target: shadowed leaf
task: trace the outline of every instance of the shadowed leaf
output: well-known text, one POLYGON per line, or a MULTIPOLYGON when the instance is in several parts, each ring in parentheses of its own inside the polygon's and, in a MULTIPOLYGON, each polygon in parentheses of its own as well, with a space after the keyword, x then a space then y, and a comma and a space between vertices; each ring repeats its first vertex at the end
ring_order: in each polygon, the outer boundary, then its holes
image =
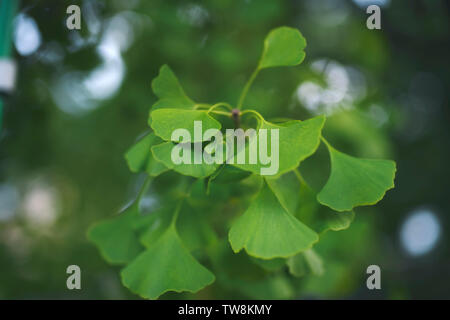
POLYGON ((185 291, 196 292, 213 282, 215 278, 213 274, 194 259, 182 243, 173 225, 171 225, 157 241, 121 271, 122 283, 133 292, 145 298, 156 299, 162 294, 168 291, 180 292, 185 291))
POLYGON ((285 210, 268 186, 265 183, 258 195, 244 214, 235 221, 229 232, 229 240, 234 252, 238 252, 244 248, 249 255, 259 258, 269 259, 277 257, 288 257, 305 250, 311 247, 318 239, 318 235, 285 210))

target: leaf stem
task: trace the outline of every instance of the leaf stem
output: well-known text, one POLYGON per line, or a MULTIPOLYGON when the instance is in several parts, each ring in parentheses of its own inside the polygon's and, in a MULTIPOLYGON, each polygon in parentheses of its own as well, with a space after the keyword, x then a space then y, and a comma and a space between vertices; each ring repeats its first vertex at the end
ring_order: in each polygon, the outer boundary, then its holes
POLYGON ((254 115, 260 122, 258 126, 259 128, 261 123, 265 122, 265 120, 263 116, 258 112, 254 110, 248 109, 249 110, 245 110, 241 112, 240 113, 241 116, 245 114, 250 113, 254 115))
POLYGON ((227 108, 230 112, 231 110, 232 112, 233 108, 229 103, 224 102, 220 102, 215 104, 210 107, 210 110, 212 110, 218 107, 222 107, 220 106, 227 108))
POLYGON ((328 141, 322 136, 321 137, 322 142, 324 142, 324 143, 328 148, 329 149, 334 149, 328 141))
POLYGON ((183 203, 185 200, 185 199, 189 197, 195 182, 198 179, 194 179, 190 185, 189 187, 188 185, 186 192, 179 201, 176 208, 173 216, 171 222, 171 224, 174 228, 183 203))
POLYGON ((175 226, 176 222, 179 215, 179 213, 181 209, 181 207, 185 199, 184 196, 178 203, 173 216, 172 215, 171 226, 175 226))
POLYGON ((295 171, 294 172, 296 176, 300 183, 308 187, 309 188, 308 184, 306 182, 300 172, 298 168, 297 168, 293 170, 295 171))
POLYGON ((260 70, 259 65, 253 72, 249 79, 244 87, 239 99, 237 106, 237 109, 240 109, 249 90, 249 89, 254 81, 260 70))
POLYGON ((137 196, 132 205, 137 207, 138 209, 139 207, 140 202, 144 195, 147 191, 153 179, 153 177, 147 176, 137 196))
POLYGON ((210 111, 207 113, 211 113, 209 112, 220 115, 229 116, 229 117, 233 115, 231 114, 233 113, 220 111, 216 111, 212 110, 214 111, 210 111))
POLYGON ((202 108, 206 108, 204 109, 210 108, 210 105, 209 104, 201 103, 199 104, 195 104, 193 108, 195 110, 202 108))

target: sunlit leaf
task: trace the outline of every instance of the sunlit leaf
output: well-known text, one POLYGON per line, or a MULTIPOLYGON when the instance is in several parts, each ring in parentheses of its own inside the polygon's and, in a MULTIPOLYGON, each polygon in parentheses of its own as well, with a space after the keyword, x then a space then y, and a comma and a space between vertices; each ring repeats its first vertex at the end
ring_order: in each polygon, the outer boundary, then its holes
POLYGON ((230 230, 229 235, 229 240, 234 252, 238 252, 244 248, 248 254, 258 258, 270 259, 277 257, 288 257, 305 250, 311 247, 318 239, 318 235, 291 215, 280 203, 268 186, 265 183, 258 195, 244 214, 235 221, 230 230))
POLYGON ((152 110, 160 108, 168 108, 189 109, 194 108, 195 102, 190 99, 185 93, 178 80, 168 65, 163 65, 160 69, 159 74, 152 82, 152 88, 154 93, 160 99, 153 105, 152 110))
POLYGON ((213 282, 215 278, 212 273, 193 258, 181 241, 173 224, 159 238, 155 243, 142 253, 125 268, 121 271, 122 283, 133 292, 145 298, 156 299, 162 294, 168 291, 180 292, 185 291, 196 292, 213 282))
POLYGON ((207 113, 205 110, 188 110, 166 109, 159 109, 151 112, 152 123, 151 126, 156 134, 164 140, 178 142, 199 142, 204 141, 202 133, 209 129, 221 129, 221 124, 207 113), (179 136, 172 137, 173 132, 177 129, 185 129, 189 133, 188 137, 183 138, 179 136), (196 134, 194 129, 195 121, 201 126, 199 130, 200 134, 196 134))
POLYGON ((389 160, 363 159, 355 158, 338 151, 327 143, 331 161, 331 171, 329 179, 317 196, 317 200, 321 203, 337 211, 351 211, 355 206, 368 205, 373 205, 382 199, 386 191, 394 187, 394 180, 396 168, 395 162, 389 160))
MULTIPOLYGON (((171 142, 166 142, 159 145, 152 147, 152 151, 153 155, 157 160, 161 162, 167 167, 174 170, 179 173, 185 175, 192 176, 198 178, 202 178, 206 177, 210 175, 215 171, 218 166, 217 164, 208 164, 203 161, 199 164, 194 164, 195 155, 200 153, 187 145, 183 144, 179 144, 180 148, 185 149, 181 152, 190 152, 191 163, 189 164, 183 163, 177 164, 172 161, 172 150, 177 145, 171 142)), ((202 156, 201 154, 198 156, 202 156)))
MULTIPOLYGON (((278 129, 279 134, 278 145, 279 155, 277 160, 274 155, 272 163, 267 164, 263 164, 259 161, 255 164, 249 163, 251 146, 248 142, 245 148, 239 150, 235 156, 233 165, 241 169, 250 171, 257 174, 270 175, 269 167, 274 165, 274 161, 279 160, 278 169, 273 175, 278 176, 294 169, 305 159, 313 154, 319 145, 320 141, 321 133, 325 120, 325 116, 320 116, 304 121, 291 121, 287 123, 279 124, 274 124, 263 120, 259 129, 267 129, 267 149, 270 156, 275 149, 277 144, 272 145, 271 134, 270 129, 278 129), (239 152, 245 152, 245 164, 238 164, 239 152)), ((262 140, 261 135, 258 135, 258 140, 262 140)), ((257 139, 253 139, 253 143, 257 143, 257 139)))
POLYGON ((299 30, 288 27, 280 27, 273 30, 269 33, 264 42, 264 50, 259 65, 259 69, 281 66, 292 66, 300 64, 303 60, 305 56, 304 48, 306 47, 306 41, 301 34, 299 30))

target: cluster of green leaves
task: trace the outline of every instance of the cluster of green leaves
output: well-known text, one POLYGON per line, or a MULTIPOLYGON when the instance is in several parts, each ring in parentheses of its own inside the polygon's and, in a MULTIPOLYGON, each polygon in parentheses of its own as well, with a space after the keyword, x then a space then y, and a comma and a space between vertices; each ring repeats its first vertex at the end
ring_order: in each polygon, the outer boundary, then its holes
MULTIPOLYGON (((313 248, 324 232, 347 229, 354 218, 353 209, 358 206, 375 204, 382 199, 386 191, 394 186, 395 162, 387 160, 359 159, 336 150, 321 134, 327 118, 320 116, 305 121, 286 119, 271 122, 255 111, 245 108, 245 97, 258 73, 263 69, 280 66, 294 66, 300 64, 305 56, 306 41, 298 30, 287 27, 280 27, 270 32, 265 40, 263 52, 257 67, 244 88, 235 109, 230 104, 222 102, 214 104, 197 103, 187 96, 173 72, 167 65, 162 66, 158 75, 152 82, 153 91, 159 99, 152 107, 148 122, 152 130, 128 150, 125 157, 132 172, 145 172, 148 177, 135 201, 118 216, 94 225, 88 232, 89 239, 97 245, 104 258, 112 264, 125 265, 121 273, 123 284, 133 292, 143 297, 153 299, 168 291, 180 292, 184 291, 195 292, 213 283, 217 279, 224 287, 254 297, 262 287, 271 288, 268 292, 282 292, 274 298, 290 296, 286 278, 323 274, 324 268, 321 258, 313 248), (194 121, 202 121, 203 129, 223 129, 233 126, 279 129, 279 172, 273 176, 260 176, 262 164, 174 164, 171 159, 171 150, 178 141, 171 141, 171 134, 175 129, 186 128, 194 138, 194 121), (315 153, 321 141, 327 147, 331 162, 331 170, 328 180, 321 190, 316 192, 310 188, 301 175, 299 168, 301 162, 315 153), (139 204, 150 184, 160 196, 160 206, 148 214, 141 214, 139 204), (238 268, 241 275, 250 270, 249 277, 236 281, 232 268, 238 268), (175 181, 172 185, 161 187, 168 178, 175 181), (255 275, 262 273, 266 276, 254 279, 255 275)), ((196 144, 205 142, 192 140, 196 144)))

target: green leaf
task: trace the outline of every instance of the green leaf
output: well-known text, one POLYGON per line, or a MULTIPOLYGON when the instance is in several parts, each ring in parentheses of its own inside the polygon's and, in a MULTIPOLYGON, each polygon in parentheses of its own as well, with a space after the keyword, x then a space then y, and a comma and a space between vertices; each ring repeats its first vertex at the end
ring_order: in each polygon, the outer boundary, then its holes
POLYGON ((145 298, 152 299, 156 299, 162 294, 168 291, 182 292, 183 291, 196 292, 213 282, 215 278, 211 272, 194 259, 182 243, 173 224, 172 224, 156 242, 121 271, 122 283, 133 292, 145 298))
POLYGON ((292 66, 300 64, 305 57, 304 49, 306 46, 306 41, 298 30, 290 27, 280 27, 271 31, 266 38, 264 42, 264 50, 259 65, 259 69, 281 66, 292 66))
MULTIPOLYGON (((279 135, 278 143, 279 155, 278 157, 279 161, 278 170, 274 177, 279 176, 298 167, 301 161, 312 155, 316 150, 320 143, 321 131, 325 122, 325 116, 320 116, 304 121, 300 121, 296 120, 281 124, 275 124, 262 120, 259 129, 267 129, 267 143, 268 153, 272 154, 272 149, 277 147, 272 145, 270 133, 270 129, 278 129, 279 135)), ((250 143, 247 143, 245 148, 239 151, 234 156, 234 166, 257 174, 261 174, 261 168, 268 168, 271 164, 265 165, 258 162, 255 164, 249 164, 249 151, 251 147, 250 143), (240 152, 245 152, 246 163, 242 164, 237 163, 238 157, 240 152)), ((258 133, 258 140, 262 139, 258 133)), ((253 143, 258 142, 254 138, 253 143)))
POLYGON ((343 230, 348 228, 353 220, 354 215, 353 211, 336 213, 325 206, 320 205, 316 199, 316 193, 305 184, 300 182, 300 180, 304 181, 302 177, 298 177, 294 170, 281 176, 276 179, 266 178, 267 183, 285 209, 299 219, 318 233, 322 233, 330 230, 335 231, 343 230))
POLYGON ((182 150, 179 151, 190 153, 191 163, 189 164, 184 163, 176 164, 172 161, 172 157, 171 156, 173 148, 177 145, 171 142, 166 142, 159 145, 153 146, 152 149, 153 156, 159 161, 163 163, 164 165, 170 169, 172 169, 181 174, 191 176, 198 178, 202 178, 206 177, 210 175, 215 171, 218 166, 217 164, 208 164, 204 162, 200 164, 194 164, 195 153, 196 154, 200 153, 191 148, 188 144, 177 144, 182 150))
POLYGON ((152 132, 141 139, 128 150, 125 155, 130 171, 134 172, 138 172, 145 171, 151 176, 157 176, 162 173, 168 170, 163 164, 155 159, 154 158, 151 152, 151 147, 158 144, 164 142, 152 132))
MULTIPOLYGON (((341 212, 335 212, 328 207, 322 205, 317 202, 317 194, 309 186, 302 182, 299 195, 295 198, 300 205, 297 208, 296 215, 298 218, 317 232, 321 234, 331 230, 332 231, 339 231, 347 229, 353 221, 355 215, 353 211, 341 212)), ((284 184, 280 187, 278 187, 279 191, 275 193, 281 197, 288 195, 287 199, 293 203, 292 195, 289 196, 287 189, 294 186, 294 183, 286 184, 285 180, 276 179, 277 185, 284 184)), ((273 190, 277 190, 275 186, 273 190)))
POLYGON ((250 175, 251 175, 251 172, 245 171, 233 166, 223 164, 213 175, 211 175, 209 182, 213 182, 219 184, 226 184, 240 181, 246 178, 250 175))
MULTIPOLYGON (((185 247, 191 251, 207 246, 216 241, 216 235, 207 222, 206 217, 201 215, 198 211, 194 210, 188 203, 184 202, 181 206, 176 222, 176 228, 181 239, 185 247)), ((140 240, 145 247, 149 248, 154 244, 170 225, 174 213, 176 209, 172 206, 168 206, 150 214, 154 217, 150 223, 149 223, 146 231, 141 235, 140 240)))
POLYGON ((235 221, 229 232, 229 240, 234 252, 238 252, 244 248, 249 255, 259 258, 268 259, 279 257, 288 257, 305 250, 311 247, 314 243, 318 241, 318 235, 291 215, 280 203, 265 182, 263 187, 256 198, 251 204, 244 214, 235 221))
POLYGON ((225 184, 229 184, 238 182, 250 176, 253 173, 238 168, 230 165, 223 164, 207 179, 206 188, 206 194, 210 194, 211 187, 211 183, 222 185, 225 184))
POLYGON ((319 255, 312 249, 310 249, 291 257, 287 260, 287 264, 289 269, 289 272, 293 275, 297 277, 301 277, 305 275, 310 274, 318 276, 322 275, 324 272, 323 262, 319 255))
POLYGON ((259 263, 263 264, 267 267, 270 263, 278 263, 286 260, 282 259, 263 260, 253 258, 242 252, 234 254, 229 246, 229 242, 219 241, 213 246, 209 248, 209 255, 217 276, 217 283, 222 287, 231 290, 234 294, 239 293, 244 294, 244 298, 237 294, 237 298, 258 299, 292 299, 295 293, 292 282, 283 272, 269 273, 264 271, 264 269, 259 267, 259 263), (268 265, 263 263, 268 261, 268 265))
POLYGON ((189 110, 167 109, 159 109, 151 112, 151 117, 152 121, 151 126, 156 134, 164 140, 178 142, 203 142, 203 132, 209 129, 215 129, 219 130, 221 126, 220 122, 211 117, 206 110, 189 110), (185 129, 189 133, 188 137, 177 136, 172 138, 172 134, 177 129, 185 129), (201 126, 200 134, 196 135, 194 131, 194 122, 198 120, 201 126))
POLYGON ((269 259, 269 260, 254 258, 255 257, 250 257, 252 262, 253 262, 265 270, 271 272, 276 271, 282 268, 286 263, 286 259, 281 258, 269 259))
POLYGON ((152 88, 154 93, 160 99, 153 105, 152 110, 155 110, 159 108, 166 108, 189 109, 193 108, 195 104, 185 93, 174 73, 172 71, 167 65, 163 65, 160 69, 159 75, 152 81, 152 88))
POLYGON ((139 214, 137 205, 132 205, 116 217, 98 223, 92 226, 88 231, 88 239, 98 247, 105 260, 112 264, 125 264, 133 260, 143 249, 133 229, 135 219, 139 214))
POLYGON ((294 215, 297 211, 299 204, 303 205, 303 203, 300 203, 300 191, 301 185, 297 177, 293 171, 291 171, 282 175, 276 179, 266 178, 267 183, 282 205, 288 212, 294 215))
POLYGON ((339 212, 335 212, 322 206, 323 209, 318 212, 315 225, 314 224, 313 229, 320 233, 323 233, 330 230, 333 231, 339 231, 347 229, 350 225, 354 219, 355 215, 353 211, 339 212))
POLYGON ((182 239, 184 245, 191 251, 197 250, 213 244, 217 241, 217 237, 214 231, 208 223, 207 216, 198 210, 196 210, 187 204, 185 204, 182 208, 177 221, 176 226, 181 239, 182 239))
POLYGON ((164 233, 169 227, 172 221, 173 216, 179 208, 175 207, 176 202, 175 202, 148 214, 148 219, 146 222, 146 227, 145 231, 141 234, 140 238, 140 242, 147 248, 151 247, 164 233))
POLYGON ((274 275, 269 275, 264 279, 254 281, 244 280, 240 280, 230 279, 228 282, 228 286, 232 287, 232 289, 237 290, 245 294, 247 298, 259 300, 269 300, 282 299, 287 300, 293 298, 295 294, 295 290, 293 286, 292 281, 288 277, 283 274, 276 274, 274 275))
POLYGON ((394 187, 394 180, 396 168, 395 162, 390 160, 361 159, 350 156, 336 150, 326 142, 330 154, 331 164, 331 171, 329 179, 317 196, 317 200, 321 203, 337 211, 351 211, 355 206, 368 205, 373 205, 382 199, 386 191, 394 187))

